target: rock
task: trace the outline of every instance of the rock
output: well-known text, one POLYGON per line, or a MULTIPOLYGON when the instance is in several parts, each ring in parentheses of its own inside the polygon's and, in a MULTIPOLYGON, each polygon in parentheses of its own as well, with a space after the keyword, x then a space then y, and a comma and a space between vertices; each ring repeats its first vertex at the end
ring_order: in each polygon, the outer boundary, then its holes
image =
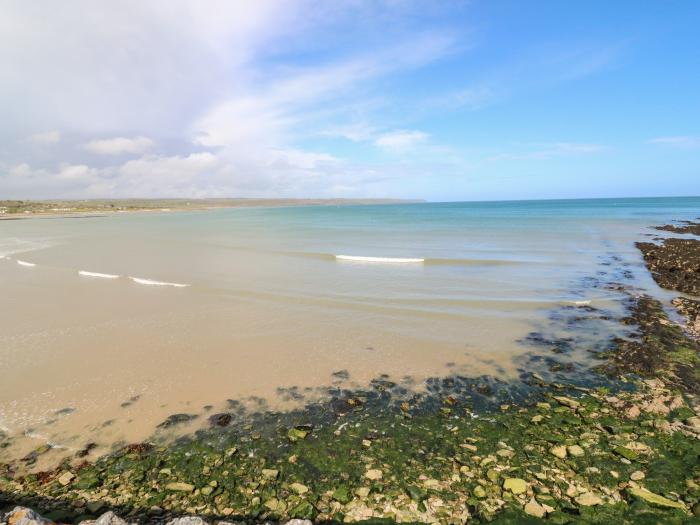
POLYGON ((226 427, 231 423, 232 419, 232 415, 227 413, 220 413, 211 415, 208 419, 211 426, 218 427, 226 427))
POLYGON ((641 499, 654 506, 666 508, 675 508, 683 510, 687 510, 685 506, 682 502, 674 501, 652 492, 646 489, 637 487, 628 487, 627 492, 632 496, 641 499))
POLYGON ((370 493, 370 488, 368 487, 360 487, 355 490, 355 494, 360 498, 367 498, 370 493))
POLYGON ((583 448, 578 445, 572 445, 567 447, 567 450, 568 454, 574 457, 580 457, 585 455, 585 452, 583 448))
POLYGON ((378 469, 370 469, 365 472, 365 477, 370 480, 378 480, 382 479, 383 475, 382 471, 378 469))
POLYGON ((297 494, 300 495, 307 493, 310 490, 307 486, 297 482, 290 484, 290 489, 297 494))
POLYGON ((114 512, 110 511, 103 514, 96 520, 95 519, 94 525, 127 525, 127 522, 118 516, 114 512))
POLYGON ((575 498, 576 503, 582 506, 591 506, 598 505, 602 504, 602 499, 594 493, 590 492, 586 492, 575 498))
POLYGON ((58 481, 62 486, 66 486, 70 484, 76 476, 71 472, 67 471, 62 474, 58 477, 58 481))
POLYGON ((105 503, 101 501, 95 501, 87 503, 86 507, 90 513, 96 514, 97 513, 105 506, 105 503))
POLYGON ((645 476, 644 472, 637 470, 639 471, 635 471, 630 474, 630 479, 634 481, 638 481, 642 480, 646 477, 645 476))
POLYGON ((545 508, 541 505, 533 498, 524 506, 524 512, 529 515, 539 518, 543 518, 545 516, 546 512, 545 508))
POLYGON ((573 399, 563 396, 554 396, 553 398, 562 405, 569 407, 574 409, 579 407, 581 403, 573 399))
POLYGON ((5 515, 4 520, 8 525, 49 525, 53 523, 29 508, 17 506, 11 511, 5 515))
POLYGON ((526 492, 527 488, 527 484, 525 480, 518 478, 506 478, 503 484, 503 488, 506 490, 510 490, 513 494, 521 494, 526 492))
POLYGON ((641 410, 638 405, 633 405, 628 408, 627 409, 625 413, 627 417, 628 418, 632 419, 636 419, 641 414, 641 410))
POLYGON ((474 488, 473 493, 475 497, 480 499, 485 498, 487 494, 485 490, 482 486, 478 485, 474 488))
POLYGON ((276 498, 271 498, 265 501, 264 506, 273 512, 283 512, 286 508, 286 504, 282 501, 281 501, 276 498))
POLYGON ((267 480, 276 480, 279 475, 279 470, 273 469, 262 469, 261 473, 262 473, 263 478, 267 480))
POLYGON ((539 414, 534 416, 533 416, 530 421, 536 424, 541 422, 545 418, 541 415, 539 414))
POLYGON ((206 521, 199 517, 191 516, 176 518, 166 523, 166 525, 207 525, 206 521))
POLYGON ((169 428, 173 426, 191 421, 197 418, 197 415, 188 414, 184 414, 175 414, 170 416, 164 421, 157 426, 157 428, 169 428))
POLYGON ((563 459, 567 457, 567 450, 565 446, 561 445, 562 446, 555 446, 551 448, 550 449, 550 453, 553 455, 558 458, 563 459))
POLYGON ((288 521, 283 525, 313 525, 312 521, 307 519, 292 519, 288 521))
POLYGON ((185 492, 190 492, 194 491, 195 487, 191 484, 186 483, 182 482, 174 482, 166 485, 165 487, 167 490, 185 492))
POLYGON ((294 442, 305 439, 308 435, 310 431, 310 428, 305 426, 297 426, 289 429, 287 435, 290 441, 294 442))

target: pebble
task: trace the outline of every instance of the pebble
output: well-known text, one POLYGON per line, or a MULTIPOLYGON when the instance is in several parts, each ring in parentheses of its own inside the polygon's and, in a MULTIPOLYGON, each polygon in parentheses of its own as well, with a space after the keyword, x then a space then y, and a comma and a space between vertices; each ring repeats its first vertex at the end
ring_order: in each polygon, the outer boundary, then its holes
POLYGON ((365 472, 365 477, 370 480, 378 480, 382 479, 383 475, 382 471, 378 469, 370 469, 365 472))
POLYGON ((642 480, 646 477, 645 476, 644 472, 637 470, 639 471, 635 471, 630 474, 630 479, 634 481, 638 481, 642 480))
POLYGON ((555 456, 561 459, 563 459, 567 457, 567 450, 565 446, 561 445, 562 446, 555 446, 550 449, 550 453, 555 456))
POLYGON ((533 498, 524 506, 524 512, 529 515, 539 518, 543 518, 545 516, 546 512, 545 508, 541 505, 533 498))
POLYGON ((503 484, 503 487, 505 490, 509 490, 514 494, 518 495, 526 492, 527 488, 527 484, 525 480, 518 478, 506 478, 503 484))
POLYGON ((574 457, 580 457, 585 455, 585 452, 583 448, 578 445, 572 445, 567 447, 567 450, 568 454, 574 457))

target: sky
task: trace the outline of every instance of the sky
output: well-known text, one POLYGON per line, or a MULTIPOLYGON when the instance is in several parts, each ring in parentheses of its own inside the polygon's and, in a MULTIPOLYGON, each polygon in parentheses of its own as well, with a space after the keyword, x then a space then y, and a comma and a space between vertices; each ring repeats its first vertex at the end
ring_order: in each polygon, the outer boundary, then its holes
POLYGON ((437 1, 177 0, 32 0, 0 0, 0 199, 171 197, 383 197, 427 199, 432 201, 700 195, 700 2, 508 0, 437 1))

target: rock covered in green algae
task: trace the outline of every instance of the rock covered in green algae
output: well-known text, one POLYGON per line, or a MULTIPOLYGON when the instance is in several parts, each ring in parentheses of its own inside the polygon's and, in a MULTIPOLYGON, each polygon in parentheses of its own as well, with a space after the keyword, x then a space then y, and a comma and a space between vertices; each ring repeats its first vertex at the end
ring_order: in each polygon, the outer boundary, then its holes
POLYGON ((671 500, 667 498, 640 487, 631 487, 626 490, 630 495, 643 500, 650 504, 650 505, 667 508, 674 508, 682 510, 687 510, 685 505, 680 502, 671 500))
POLYGON ((527 489, 527 484, 525 480, 518 478, 506 478, 503 484, 503 488, 510 491, 516 495, 525 493, 527 489))

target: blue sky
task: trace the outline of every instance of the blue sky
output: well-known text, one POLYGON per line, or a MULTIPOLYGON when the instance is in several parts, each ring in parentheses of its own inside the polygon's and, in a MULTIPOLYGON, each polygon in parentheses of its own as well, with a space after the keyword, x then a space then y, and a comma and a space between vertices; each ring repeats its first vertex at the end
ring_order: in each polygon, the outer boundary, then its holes
POLYGON ((468 200, 700 194, 700 2, 615 2, 501 1, 439 2, 386 1, 360 2, 259 1, 255 3, 211 1, 95 2, 69 0, 65 3, 9 1, 0 8, 0 114, 6 115, 0 130, 0 198, 102 197, 400 197, 436 200, 468 200))

